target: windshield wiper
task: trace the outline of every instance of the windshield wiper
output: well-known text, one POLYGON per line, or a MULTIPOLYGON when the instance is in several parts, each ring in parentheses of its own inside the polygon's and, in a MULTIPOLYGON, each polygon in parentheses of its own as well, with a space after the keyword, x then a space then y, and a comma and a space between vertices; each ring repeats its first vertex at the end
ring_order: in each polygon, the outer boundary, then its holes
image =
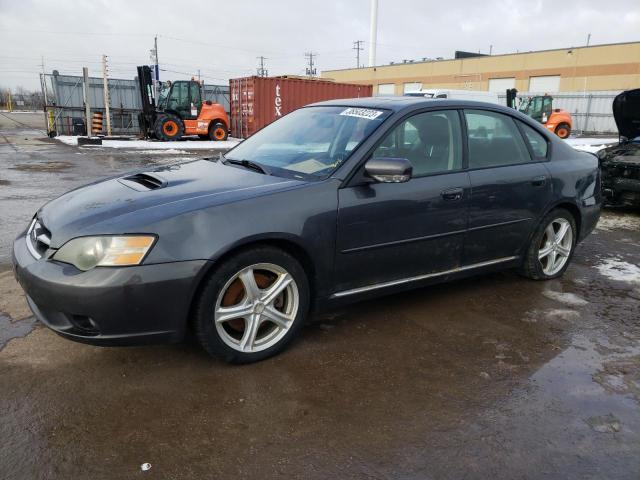
POLYGON ((234 159, 230 159, 222 156, 222 163, 228 164, 239 165, 252 170, 257 171, 262 174, 271 175, 271 171, 267 167, 255 162, 249 160, 241 159, 243 160, 234 159))

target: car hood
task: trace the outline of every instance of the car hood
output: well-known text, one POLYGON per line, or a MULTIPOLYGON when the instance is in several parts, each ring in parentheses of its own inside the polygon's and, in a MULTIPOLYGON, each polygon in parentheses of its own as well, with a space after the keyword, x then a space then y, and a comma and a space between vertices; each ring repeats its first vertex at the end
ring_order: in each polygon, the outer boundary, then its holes
POLYGON ((640 88, 623 92, 616 96, 613 102, 613 113, 620 135, 630 140, 640 136, 640 88))
POLYGON ((99 233, 131 233, 132 217, 142 226, 151 220, 172 217, 192 210, 245 199, 299 186, 306 182, 263 174, 240 167, 225 165, 218 161, 199 160, 128 173, 90 184, 71 191, 46 204, 38 213, 41 222, 51 233, 51 248, 57 248, 69 239, 78 236, 99 233), (130 221, 121 222, 123 230, 118 230, 118 219, 126 216, 130 221), (101 231, 99 226, 109 224, 107 231, 101 231))

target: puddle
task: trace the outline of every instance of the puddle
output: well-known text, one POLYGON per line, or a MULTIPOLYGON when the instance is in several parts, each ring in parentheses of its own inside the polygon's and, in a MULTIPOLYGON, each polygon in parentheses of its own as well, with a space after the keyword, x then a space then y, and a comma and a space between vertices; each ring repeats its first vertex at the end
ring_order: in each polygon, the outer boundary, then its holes
POLYGON ((4 348, 9 341, 15 338, 19 338, 24 337, 30 333, 35 327, 36 321, 33 317, 13 322, 11 320, 7 315, 0 314, 0 351, 4 348))
POLYGON ((22 171, 39 171, 44 172, 64 170, 73 166, 72 162, 58 161, 52 161, 54 162, 34 163, 35 164, 24 163, 18 164, 13 167, 9 168, 22 171))

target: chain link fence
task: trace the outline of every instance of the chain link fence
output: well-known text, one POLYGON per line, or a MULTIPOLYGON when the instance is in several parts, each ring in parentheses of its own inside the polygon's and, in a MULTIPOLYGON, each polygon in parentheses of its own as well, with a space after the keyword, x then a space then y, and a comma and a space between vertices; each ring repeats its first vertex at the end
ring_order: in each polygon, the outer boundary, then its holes
MULTIPOLYGON (((52 74, 41 74, 42 91, 47 100, 47 108, 50 112, 49 120, 58 135, 79 135, 84 124, 85 109, 82 76, 60 75, 55 72, 52 74)), ((118 135, 136 135, 141 133, 137 115, 141 112, 141 97, 138 81, 134 79, 108 79, 108 84, 110 95, 110 112, 112 133, 118 135)), ((91 110, 91 114, 99 112, 106 116, 103 92, 103 79, 98 77, 89 77, 88 84, 88 102, 91 110)), ((204 99, 223 105, 225 111, 229 111, 229 85, 205 85, 203 89, 204 99)))

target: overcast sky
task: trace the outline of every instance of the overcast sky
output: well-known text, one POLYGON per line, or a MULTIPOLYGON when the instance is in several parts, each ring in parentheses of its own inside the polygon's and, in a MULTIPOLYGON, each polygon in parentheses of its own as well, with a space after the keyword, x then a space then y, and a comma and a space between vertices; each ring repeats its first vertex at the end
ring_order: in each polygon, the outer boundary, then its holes
MULTIPOLYGON (((42 56, 48 73, 55 68, 62 73, 81 74, 82 66, 89 66, 91 74, 100 75, 101 54, 109 55, 112 78, 134 78, 136 65, 148 63, 154 35, 158 35, 160 65, 163 79, 188 78, 199 70, 207 83, 226 83, 228 78, 254 74, 258 63, 257 56, 264 54, 269 75, 304 74, 306 51, 317 53, 317 71, 356 66, 353 41, 365 40, 362 62, 366 63, 368 51, 370 0, 248 0, 181 2, 177 1, 101 0, 70 1, 62 0, 0 0, 0 86, 37 88, 42 56)), ((599 44, 640 40, 640 0, 522 1, 477 1, 379 0, 377 64, 426 57, 452 57, 456 49, 488 53, 491 44, 494 54, 585 45, 589 32, 592 44, 599 44)))

